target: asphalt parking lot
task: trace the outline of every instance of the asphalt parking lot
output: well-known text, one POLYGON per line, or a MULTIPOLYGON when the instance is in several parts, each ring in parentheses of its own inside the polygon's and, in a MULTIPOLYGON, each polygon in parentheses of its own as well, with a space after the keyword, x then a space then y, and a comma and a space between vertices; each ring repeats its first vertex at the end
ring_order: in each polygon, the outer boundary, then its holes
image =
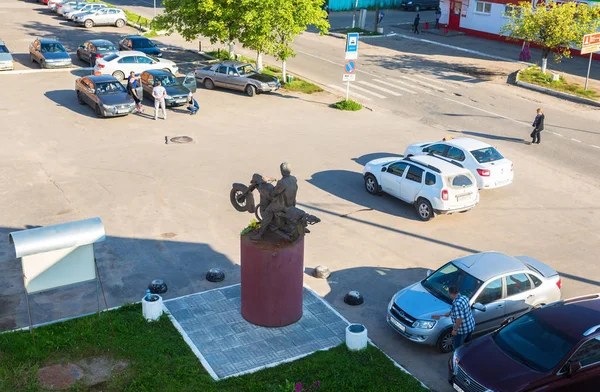
MULTIPOLYGON (((170 110, 168 120, 153 121, 148 101, 145 114, 98 120, 90 107, 78 105, 73 89, 76 76, 73 71, 41 72, 0 75, 4 93, 0 95, 2 149, 0 178, 4 207, 0 212, 2 240, 0 244, 1 291, 0 330, 28 325, 20 263, 14 259, 7 235, 11 231, 98 216, 104 221, 108 239, 97 247, 97 256, 109 306, 140 300, 150 279, 163 278, 169 285, 169 298, 216 287, 203 278, 208 268, 219 267, 226 271, 225 285, 239 282, 239 233, 253 216, 235 211, 228 200, 232 182, 248 183, 254 172, 276 177, 281 161, 289 161, 299 182, 299 207, 323 219, 306 239, 305 267, 324 265, 334 272, 327 282, 306 275, 305 281, 351 321, 365 323, 374 342, 434 390, 446 390, 445 367, 448 356, 405 341, 385 324, 385 307, 394 292, 425 277, 427 269, 435 269, 455 257, 490 250, 534 257, 554 267, 563 277, 563 298, 600 291, 600 267, 597 261, 600 236, 598 167, 580 171, 533 157, 519 145, 501 139, 494 143, 515 164, 516 182, 508 187, 481 193, 481 203, 469 213, 437 217, 426 224, 418 220, 413 209, 389 197, 373 197, 365 192, 361 176, 362 166, 372 158, 400 155, 409 143, 443 138, 445 131, 386 111, 339 112, 328 106, 337 99, 325 93, 308 96, 280 93, 250 98, 239 92, 199 89, 196 97, 201 107, 198 116, 188 116, 183 109, 170 110), (343 295, 350 290, 360 290, 366 303, 356 309, 343 304, 343 295), (190 136, 194 142, 186 144, 164 143, 174 136, 190 136)), ((28 67, 27 45, 34 38, 44 32, 57 37, 70 51, 89 37, 115 39, 127 29, 103 28, 87 30, 62 24, 32 3, 15 2, 2 12, 6 21, 0 32, 13 52, 27 57, 19 66, 28 67)), ((31 296, 35 323, 96 310, 96 295, 94 283, 31 296)))

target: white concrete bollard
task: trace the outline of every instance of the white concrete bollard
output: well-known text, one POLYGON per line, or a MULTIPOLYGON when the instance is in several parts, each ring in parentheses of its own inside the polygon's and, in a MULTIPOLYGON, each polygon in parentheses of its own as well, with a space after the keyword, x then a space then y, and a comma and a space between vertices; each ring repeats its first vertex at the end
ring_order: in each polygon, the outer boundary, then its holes
POLYGON ((158 320, 163 313, 163 301, 161 296, 154 294, 151 295, 154 297, 158 297, 158 300, 154 301, 147 301, 145 296, 142 300, 142 309, 144 318, 148 321, 153 321, 158 320))
POLYGON ((364 325, 360 324, 350 324, 346 329, 346 344, 348 349, 353 351, 362 350, 367 347, 367 329, 364 325))

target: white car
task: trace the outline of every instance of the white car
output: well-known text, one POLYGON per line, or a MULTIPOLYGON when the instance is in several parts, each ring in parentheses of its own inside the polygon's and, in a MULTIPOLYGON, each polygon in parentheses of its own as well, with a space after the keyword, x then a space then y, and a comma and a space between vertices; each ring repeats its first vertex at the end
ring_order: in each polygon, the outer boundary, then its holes
POLYGON ((428 221, 436 214, 449 214, 457 212, 465 212, 475 207, 479 201, 479 193, 475 179, 470 171, 460 166, 436 157, 428 155, 401 159, 396 157, 376 159, 367 163, 364 168, 363 173, 365 188, 370 194, 379 195, 383 192, 391 195, 405 202, 415 206, 419 218, 423 221, 428 221))
POLYGON ((63 1, 65 2, 59 3, 57 4, 55 8, 55 12, 60 15, 64 15, 65 13, 73 11, 76 9, 80 9, 84 7, 84 6, 88 4, 81 1, 67 1, 69 2, 63 1))
POLYGON ((162 69, 170 72, 174 74, 178 73, 178 67, 174 62, 169 60, 149 57, 143 53, 138 51, 122 51, 97 59, 94 68, 94 73, 97 74, 111 75, 120 81, 124 79, 132 71, 138 74, 144 71, 154 69, 162 69))
POLYGON ((123 10, 115 8, 102 8, 91 13, 79 14, 74 15, 73 20, 75 23, 84 25, 87 28, 91 28, 97 25, 112 25, 120 28, 126 25, 127 17, 123 10))
POLYGON ((478 189, 489 189, 496 188, 508 185, 512 183, 514 179, 514 172, 513 163, 507 159, 491 145, 471 138, 447 138, 438 142, 418 143, 409 145, 405 151, 404 156, 408 157, 422 155, 433 155, 442 159, 459 164, 471 171, 477 181, 478 189))
POLYGON ((64 13, 64 17, 70 20, 74 20, 75 15, 80 14, 88 13, 90 12, 94 12, 102 8, 107 8, 107 4, 97 3, 91 3, 93 4, 88 4, 81 8, 76 10, 74 10, 64 13))

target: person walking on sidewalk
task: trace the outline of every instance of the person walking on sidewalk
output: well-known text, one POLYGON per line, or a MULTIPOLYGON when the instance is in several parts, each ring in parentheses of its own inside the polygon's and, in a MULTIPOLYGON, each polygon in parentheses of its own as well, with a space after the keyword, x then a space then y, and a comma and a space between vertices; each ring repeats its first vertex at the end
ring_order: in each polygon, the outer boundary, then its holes
POLYGON ((434 28, 437 29, 439 29, 439 20, 441 17, 441 12, 439 7, 438 7, 435 12, 435 16, 436 20, 434 28))
POLYGON ((420 34, 418 28, 420 21, 420 16, 421 15, 417 14, 414 20, 413 25, 413 33, 416 34, 420 34))
POLYGON ((453 301, 452 304, 451 311, 443 315, 431 315, 433 319, 438 320, 442 317, 446 317, 450 316, 454 325, 452 331, 454 350, 466 343, 470 342, 472 339, 472 334, 475 328, 475 321, 471 309, 469 298, 460 294, 458 288, 452 285, 449 289, 449 295, 453 301))
POLYGON ((143 113, 143 109, 141 103, 141 99, 137 93, 137 83, 141 83, 140 81, 140 77, 135 75, 134 71, 131 71, 129 76, 127 80, 128 80, 127 85, 127 92, 131 95, 135 102, 136 108, 137 113, 143 113))
POLYGON ((162 108, 163 118, 165 121, 167 119, 166 108, 165 98, 167 97, 167 93, 160 80, 157 80, 154 89, 153 87, 152 95, 155 101, 154 102, 155 111, 154 112, 154 119, 157 120, 158 116, 159 106, 162 108))
POLYGON ((538 108, 536 117, 532 125, 534 129, 530 135, 532 137, 532 141, 531 144, 540 144, 541 138, 541 133, 544 129, 544 122, 545 116, 544 116, 542 108, 538 108))

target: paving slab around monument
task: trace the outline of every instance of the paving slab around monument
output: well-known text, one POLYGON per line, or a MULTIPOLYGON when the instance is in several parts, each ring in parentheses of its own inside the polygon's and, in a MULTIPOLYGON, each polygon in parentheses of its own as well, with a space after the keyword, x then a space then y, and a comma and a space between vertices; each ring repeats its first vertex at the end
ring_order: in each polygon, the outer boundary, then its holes
POLYGON ((199 358, 206 369, 216 380, 251 372, 294 360, 320 350, 325 350, 336 346, 345 341, 345 332, 348 322, 315 293, 311 289, 303 288, 303 316, 298 322, 279 328, 270 328, 257 326, 246 321, 241 314, 241 285, 238 284, 164 301, 164 305, 170 314, 172 320, 192 350, 199 358))

